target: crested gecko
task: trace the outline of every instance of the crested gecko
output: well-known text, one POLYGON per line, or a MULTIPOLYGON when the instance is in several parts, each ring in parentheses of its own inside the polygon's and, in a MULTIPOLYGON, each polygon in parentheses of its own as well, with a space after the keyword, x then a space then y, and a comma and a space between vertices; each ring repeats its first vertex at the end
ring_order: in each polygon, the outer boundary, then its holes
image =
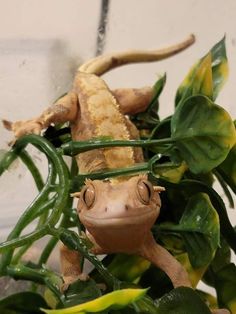
MULTIPOLYGON (((26 134, 32 133, 39 134, 52 123, 70 122, 73 141, 79 141, 104 136, 108 136, 114 139, 125 140, 138 138, 138 131, 128 118, 127 115, 144 111, 152 99, 153 93, 152 88, 147 87, 139 89, 120 89, 111 91, 106 84, 100 77, 104 73, 115 67, 134 62, 145 62, 161 60, 181 51, 194 42, 192 34, 188 39, 179 44, 164 49, 153 51, 130 51, 97 57, 82 65, 76 73, 72 90, 43 112, 39 117, 25 121, 17 121, 13 123, 5 120, 3 122, 6 128, 13 131, 16 139, 26 134)), ((174 287, 183 286, 191 286, 187 273, 178 261, 164 248, 156 243, 150 230, 160 212, 161 202, 159 194, 163 189, 162 187, 154 186, 149 182, 146 174, 122 177, 106 180, 86 180, 85 185, 80 192, 75 193, 78 198, 78 214, 87 231, 87 235, 93 244, 92 251, 96 254, 123 253, 140 255, 164 271, 170 278, 174 287)), ((76 158, 80 173, 90 173, 107 169, 127 167, 143 161, 143 156, 141 148, 121 147, 98 149, 79 154, 76 158)), ((69 250, 66 246, 61 246, 61 256, 62 274, 66 286, 82 276, 80 266, 80 256, 78 252, 69 250)))

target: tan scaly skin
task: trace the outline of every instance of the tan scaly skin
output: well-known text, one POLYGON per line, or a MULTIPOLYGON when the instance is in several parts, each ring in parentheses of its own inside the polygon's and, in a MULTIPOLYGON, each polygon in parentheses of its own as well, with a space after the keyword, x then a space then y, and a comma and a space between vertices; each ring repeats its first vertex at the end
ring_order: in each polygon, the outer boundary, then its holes
MULTIPOLYGON (((120 89, 111 91, 102 79, 97 76, 102 74, 117 66, 134 62, 146 62, 160 60, 171 56, 186 48, 194 42, 194 37, 191 35, 182 43, 163 49, 155 51, 131 51, 99 57, 91 60, 80 67, 75 77, 72 90, 44 112, 38 118, 12 123, 4 119, 3 123, 6 128, 13 131, 16 139, 26 134, 32 133, 39 134, 52 123, 60 123, 70 121, 73 140, 78 141, 104 136, 109 136, 115 139, 126 140, 138 137, 138 131, 125 115, 144 111, 149 103, 153 95, 152 89, 148 87, 137 89, 120 89)), ((163 188, 153 186, 147 179, 147 175, 127 177, 119 177, 115 179, 101 181, 97 180, 87 180, 81 192, 75 194, 79 197, 78 206, 78 212, 80 219, 86 228, 88 236, 94 245, 92 251, 97 254, 119 253, 136 254, 140 255, 147 259, 165 272, 171 280, 174 287, 183 286, 191 286, 187 273, 180 263, 165 249, 156 243, 150 230, 159 214, 161 203, 159 193, 163 188)), ((94 150, 80 154, 76 157, 81 173, 89 173, 109 169, 128 167, 143 160, 141 149, 126 147, 94 150)), ((71 251, 62 245, 61 252, 61 261, 63 278, 65 283, 64 287, 79 278, 83 279, 80 268, 80 256, 78 252, 71 251)))

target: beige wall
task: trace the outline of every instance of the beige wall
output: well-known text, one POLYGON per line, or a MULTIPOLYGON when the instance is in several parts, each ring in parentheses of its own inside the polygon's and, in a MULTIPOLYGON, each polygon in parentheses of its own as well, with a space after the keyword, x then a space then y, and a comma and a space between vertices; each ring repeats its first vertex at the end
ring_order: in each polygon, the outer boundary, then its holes
MULTIPOLYGON (((38 114, 55 99, 67 90, 71 83, 75 70, 79 63, 93 56, 96 49, 97 26, 99 19, 100 1, 96 0, 0 0, 0 118, 8 118, 12 120, 28 118, 38 114)), ((190 33, 194 33, 197 38, 196 44, 188 50, 177 56, 162 62, 150 64, 134 65, 113 71, 104 77, 111 87, 152 85, 158 75, 167 72, 167 84, 161 99, 161 111, 162 118, 172 112, 174 95, 177 87, 192 64, 226 34, 226 38, 230 69, 230 78, 219 98, 218 103, 224 106, 236 117, 236 90, 235 86, 236 78, 236 24, 235 20, 236 10, 236 2, 232 0, 221 1, 217 0, 119 0, 112 0, 111 4, 105 52, 135 48, 151 49, 168 44, 177 42, 190 33)), ((6 233, 6 229, 13 224, 20 213, 32 199, 36 192, 29 174, 19 163, 15 163, 8 172, 1 178, 0 189, 0 226, 2 235, 6 233)), ((0 126, 0 145, 2 149, 6 148, 11 135, 0 126)), ((42 157, 39 153, 34 152, 34 157, 40 165, 42 157)))

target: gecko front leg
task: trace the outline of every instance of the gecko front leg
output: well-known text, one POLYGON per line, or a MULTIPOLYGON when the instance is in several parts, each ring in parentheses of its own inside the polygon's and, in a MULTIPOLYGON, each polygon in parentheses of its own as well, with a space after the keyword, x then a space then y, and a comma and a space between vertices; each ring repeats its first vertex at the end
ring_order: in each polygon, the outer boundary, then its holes
POLYGON ((54 104, 50 107, 45 110, 40 116, 29 120, 12 122, 3 119, 3 124, 6 129, 13 131, 16 139, 17 139, 24 135, 29 134, 40 134, 42 130, 48 127, 52 123, 63 123, 69 121, 73 121, 76 119, 78 108, 78 99, 76 93, 71 92, 61 98, 54 104))
POLYGON ((181 286, 192 287, 186 271, 178 261, 164 248, 158 244, 156 242, 151 233, 146 237, 146 238, 139 252, 139 256, 140 255, 155 265, 166 273, 172 282, 174 288, 181 286))
MULTIPOLYGON (((63 244, 60 247, 60 258, 61 272, 63 279, 64 282, 61 288, 64 291, 74 282, 79 279, 79 280, 84 281, 88 280, 89 277, 87 273, 82 272, 81 266, 81 262, 82 254, 77 251, 69 249, 68 247, 63 244)), ((98 245, 92 235, 87 231, 86 230, 86 235, 84 235, 87 239, 87 240, 91 242, 92 246, 89 250, 91 254, 98 255, 107 253, 98 245)))
POLYGON ((81 254, 77 251, 68 249, 63 243, 60 248, 60 259, 61 271, 64 283, 63 284, 61 289, 64 291, 67 290, 68 286, 74 282, 79 279, 83 281, 84 281, 88 279, 88 275, 82 272, 81 267, 81 254))

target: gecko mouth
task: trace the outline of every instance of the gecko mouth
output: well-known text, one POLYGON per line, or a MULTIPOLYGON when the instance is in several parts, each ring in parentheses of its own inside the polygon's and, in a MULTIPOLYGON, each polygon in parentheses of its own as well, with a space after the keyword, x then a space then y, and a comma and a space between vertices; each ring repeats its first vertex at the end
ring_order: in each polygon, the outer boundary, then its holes
POLYGON ((131 215, 127 215, 123 217, 100 217, 98 218, 91 215, 83 215, 80 217, 82 222, 83 223, 87 226, 96 227, 101 227, 110 226, 117 227, 117 228, 130 226, 135 225, 141 225, 149 221, 153 220, 153 223, 158 216, 158 212, 156 208, 155 209, 151 209, 141 214, 137 215, 133 214, 131 215))

